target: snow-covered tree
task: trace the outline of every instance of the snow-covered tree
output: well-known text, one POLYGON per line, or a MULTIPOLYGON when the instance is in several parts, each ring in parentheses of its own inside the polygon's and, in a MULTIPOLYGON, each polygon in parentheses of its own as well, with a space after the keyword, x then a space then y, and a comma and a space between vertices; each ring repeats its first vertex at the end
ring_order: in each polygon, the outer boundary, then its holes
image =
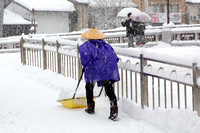
POLYGON ((118 18, 117 15, 119 11, 123 8, 128 7, 136 7, 136 4, 131 1, 133 0, 90 0, 91 4, 90 3, 89 15, 91 19, 89 21, 89 26, 92 27, 96 27, 100 29, 110 29, 118 27, 121 25, 121 18, 118 18))

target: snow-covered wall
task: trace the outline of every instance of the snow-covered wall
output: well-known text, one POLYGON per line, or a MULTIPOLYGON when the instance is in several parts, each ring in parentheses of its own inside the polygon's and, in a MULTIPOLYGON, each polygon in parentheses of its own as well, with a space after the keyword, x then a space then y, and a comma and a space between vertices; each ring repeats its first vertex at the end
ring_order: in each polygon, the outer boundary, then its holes
POLYGON ((62 33, 69 32, 69 16, 67 12, 36 12, 35 15, 36 22, 38 26, 37 28, 36 26, 36 32, 39 33, 62 33))

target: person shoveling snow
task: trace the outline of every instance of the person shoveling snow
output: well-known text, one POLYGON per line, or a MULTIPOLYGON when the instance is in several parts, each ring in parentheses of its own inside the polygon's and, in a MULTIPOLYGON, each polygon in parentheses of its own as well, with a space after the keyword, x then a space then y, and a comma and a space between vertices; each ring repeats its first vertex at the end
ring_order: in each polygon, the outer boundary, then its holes
POLYGON ((85 89, 86 87, 86 95, 88 108, 85 111, 89 114, 94 114, 95 112, 95 103, 93 99, 94 98, 93 93, 94 86, 97 81, 97 86, 104 86, 106 94, 109 98, 110 102, 110 115, 108 118, 112 120, 116 120, 118 113, 117 99, 115 94, 114 91, 114 83, 120 80, 117 63, 119 60, 114 50, 109 44, 102 40, 105 36, 104 34, 97 29, 93 28, 83 33, 82 36, 83 38, 90 39, 83 44, 82 44, 79 49, 81 60, 81 65, 82 63, 84 70, 85 68, 85 74, 84 76, 86 84, 85 89))

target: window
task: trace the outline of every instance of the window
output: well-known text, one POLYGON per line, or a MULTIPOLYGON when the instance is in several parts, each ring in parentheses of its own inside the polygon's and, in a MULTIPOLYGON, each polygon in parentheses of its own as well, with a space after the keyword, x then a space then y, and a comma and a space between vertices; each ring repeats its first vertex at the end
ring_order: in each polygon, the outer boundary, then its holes
POLYGON ((197 14, 197 19, 199 19, 200 21, 200 14, 197 14))
MULTIPOLYGON (((148 7, 148 12, 149 14, 156 13, 167 13, 167 6, 165 5, 153 5, 148 7)), ((178 13, 178 5, 170 5, 170 10, 169 8, 170 13, 178 13)))
MULTIPOLYGON (((169 10, 170 13, 178 13, 178 5, 170 5, 169 10)), ((164 9, 165 7, 165 11, 163 12, 167 12, 167 6, 165 5, 164 9)))
POLYGON ((148 12, 149 14, 156 13, 161 13, 161 7, 158 5, 153 5, 148 7, 148 12))
POLYGON ((173 13, 177 13, 178 11, 178 6, 176 5, 171 5, 170 8, 170 12, 173 13))

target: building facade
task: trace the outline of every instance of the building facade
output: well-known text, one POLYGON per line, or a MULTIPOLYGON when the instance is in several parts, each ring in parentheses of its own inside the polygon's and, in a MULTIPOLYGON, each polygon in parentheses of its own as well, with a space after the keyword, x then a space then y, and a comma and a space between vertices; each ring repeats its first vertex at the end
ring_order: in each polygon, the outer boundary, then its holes
MULTIPOLYGON (((46 6, 44 2, 40 2, 43 4, 39 4, 41 5, 35 4, 38 6, 32 5, 28 1, 24 0, 21 4, 20 1, 14 0, 16 1, 12 1, 6 8, 18 14, 24 18, 25 19, 32 22, 34 27, 34 25, 37 25, 36 29, 36 33, 40 34, 41 33, 65 33, 70 31, 70 26, 69 28, 70 23, 69 16, 69 12, 71 12, 75 10, 73 4, 69 2, 64 5, 62 5, 62 7, 55 6, 51 4, 46 4, 49 6, 46 6), (69 10, 67 6, 71 7, 69 8, 69 10), (33 11, 34 8, 34 13, 33 11), (34 19, 34 23, 33 21, 34 19)), ((52 1, 50 2, 54 2, 56 1, 52 1)))
POLYGON ((186 0, 186 19, 187 17, 186 22, 188 24, 200 24, 200 0, 199 2, 195 1, 195 2, 188 1, 188 3, 186 0))
POLYGON ((76 10, 68 15, 70 16, 69 20, 70 18, 70 31, 76 31, 86 28, 88 28, 89 22, 89 2, 82 2, 75 0, 67 0, 73 3, 76 10))
MULTIPOLYGON (((167 0, 133 0, 138 6, 140 10, 145 12, 149 14, 152 18, 152 25, 162 25, 162 24, 167 22, 167 0)), ((185 0, 169 0, 169 7, 170 17, 170 21, 176 24, 185 23, 186 23, 186 15, 185 0)))

